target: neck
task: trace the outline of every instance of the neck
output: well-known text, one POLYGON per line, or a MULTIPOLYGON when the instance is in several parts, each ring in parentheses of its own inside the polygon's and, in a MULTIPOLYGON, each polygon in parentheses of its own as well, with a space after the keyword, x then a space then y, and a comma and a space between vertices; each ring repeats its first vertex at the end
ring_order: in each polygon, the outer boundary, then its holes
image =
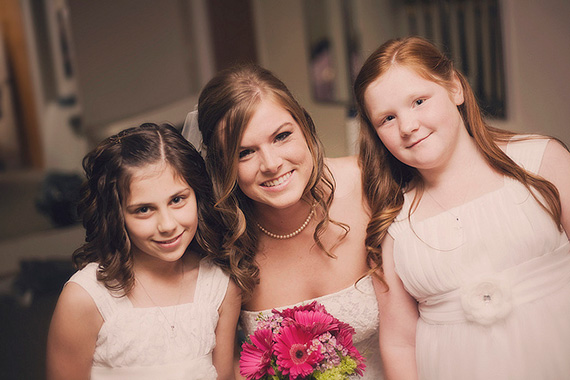
POLYGON ((468 137, 461 140, 453 149, 452 153, 444 164, 434 169, 423 169, 419 170, 426 189, 436 189, 441 186, 451 188, 455 188, 459 185, 467 183, 471 183, 473 175, 483 167, 489 167, 482 153, 480 152, 472 138, 465 133, 468 137))
POLYGON ((184 263, 185 259, 188 255, 183 255, 180 259, 171 262, 158 259, 145 254, 134 254, 133 268, 138 275, 149 276, 156 278, 162 278, 166 280, 170 280, 177 279, 181 272, 182 268, 184 268, 184 263))
POLYGON ((257 222, 264 228, 275 234, 288 234, 298 229, 306 220, 312 209, 312 203, 303 199, 294 205, 283 209, 278 209, 264 205, 258 205, 255 210, 257 222))

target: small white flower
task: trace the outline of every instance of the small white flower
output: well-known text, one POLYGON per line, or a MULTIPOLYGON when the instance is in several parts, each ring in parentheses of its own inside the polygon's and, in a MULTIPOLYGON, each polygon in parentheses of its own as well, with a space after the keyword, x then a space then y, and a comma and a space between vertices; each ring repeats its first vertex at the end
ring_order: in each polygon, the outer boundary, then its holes
POLYGON ((490 325, 506 317, 510 312, 512 308, 511 297, 511 290, 509 284, 503 279, 493 276, 489 276, 466 285, 461 288, 461 303, 467 320, 476 322, 482 325, 490 325))

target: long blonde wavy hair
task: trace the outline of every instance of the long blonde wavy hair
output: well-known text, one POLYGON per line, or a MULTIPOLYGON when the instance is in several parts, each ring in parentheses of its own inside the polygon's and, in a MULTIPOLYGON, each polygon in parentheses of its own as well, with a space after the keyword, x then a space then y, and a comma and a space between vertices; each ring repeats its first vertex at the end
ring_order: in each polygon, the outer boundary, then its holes
POLYGON ((324 162, 323 146, 317 135, 315 126, 309 114, 295 99, 285 85, 268 70, 253 64, 245 64, 221 71, 205 86, 200 95, 198 105, 198 124, 206 151, 206 165, 212 177, 216 207, 221 213, 227 232, 220 254, 227 263, 235 281, 242 290, 243 301, 247 300, 253 291, 259 277, 259 269, 254 261, 258 246, 258 230, 256 226, 252 202, 239 188, 237 184, 239 149, 241 139, 248 124, 262 100, 270 99, 285 109, 299 125, 306 141, 313 160, 313 169, 303 196, 307 201, 316 202, 318 215, 322 215, 313 234, 315 243, 329 255, 334 257, 323 245, 320 239, 329 222, 336 224, 348 231, 348 226, 329 219, 329 210, 334 195, 335 183, 330 171, 324 162))

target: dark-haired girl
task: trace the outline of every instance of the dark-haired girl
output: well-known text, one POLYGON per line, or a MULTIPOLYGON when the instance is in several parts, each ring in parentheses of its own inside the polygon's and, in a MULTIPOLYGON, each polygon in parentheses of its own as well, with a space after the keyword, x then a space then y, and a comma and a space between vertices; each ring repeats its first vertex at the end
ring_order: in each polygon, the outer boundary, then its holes
POLYGON ((105 140, 85 157, 83 164, 87 176, 80 208, 86 232, 86 243, 74 253, 74 262, 80 270, 71 278, 62 291, 53 316, 48 339, 47 371, 49 379, 233 379, 233 342, 241 300, 237 288, 225 273, 205 256, 218 249, 220 242, 218 216, 214 213, 211 195, 211 184, 201 156, 173 127, 166 125, 144 124, 139 127, 128 129, 105 140))

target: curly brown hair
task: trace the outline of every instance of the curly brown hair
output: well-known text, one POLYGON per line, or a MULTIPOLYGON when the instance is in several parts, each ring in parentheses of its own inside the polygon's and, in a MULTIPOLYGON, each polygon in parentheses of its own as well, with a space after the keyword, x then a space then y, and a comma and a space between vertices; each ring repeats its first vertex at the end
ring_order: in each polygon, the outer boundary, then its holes
POLYGON ((217 209, 221 212, 227 233, 221 254, 226 257, 236 282, 243 292, 244 302, 250 296, 258 280, 259 270, 254 260, 258 245, 258 230, 254 222, 253 205, 252 201, 242 193, 237 184, 237 166, 239 154, 239 145, 245 129, 262 100, 270 99, 287 111, 299 125, 301 129, 313 159, 313 170, 305 190, 304 199, 310 203, 314 201, 321 217, 313 235, 315 243, 330 256, 335 257, 322 244, 320 238, 329 222, 343 227, 345 233, 340 239, 349 231, 347 225, 329 219, 329 209, 334 196, 335 184, 332 174, 324 162, 323 146, 317 135, 315 126, 309 114, 295 99, 283 82, 268 70, 253 64, 245 64, 221 71, 205 86, 200 95, 198 106, 198 122, 206 152, 206 164, 212 178, 217 209))
POLYGON ((196 196, 198 220, 198 228, 189 248, 201 256, 210 255, 217 261, 217 253, 220 248, 223 232, 220 217, 213 207, 212 186, 201 155, 195 149, 172 125, 147 123, 127 129, 104 140, 83 158, 83 163, 86 179, 81 189, 82 196, 77 210, 83 219, 83 225, 86 231, 85 243, 73 253, 73 262, 79 270, 91 262, 99 263, 97 278, 110 290, 125 295, 130 292, 134 284, 133 259, 130 240, 125 225, 122 202, 128 195, 132 173, 131 169, 162 162, 169 165, 192 187, 196 196))
POLYGON ((405 189, 417 188, 416 197, 411 204, 417 204, 422 194, 423 183, 417 170, 398 161, 387 149, 378 137, 367 112, 365 100, 365 93, 370 84, 385 73, 395 64, 412 69, 425 79, 436 83, 450 91, 455 77, 459 79, 463 90, 464 102, 458 108, 468 132, 488 162, 497 172, 521 182, 561 228, 561 206, 558 191, 554 185, 541 177, 527 171, 515 163, 497 144, 509 141, 516 133, 491 127, 484 121, 482 113, 472 89, 467 80, 454 66, 452 61, 433 44, 424 38, 412 36, 406 38, 389 40, 383 44, 366 59, 354 83, 354 91, 357 109, 361 125, 359 141, 360 145, 359 159, 362 169, 363 189, 371 209, 371 219, 367 227, 366 244, 370 260, 378 263, 380 269, 382 264, 381 248, 380 244, 386 235, 389 226, 402 209, 405 189), (544 198, 545 205, 538 197, 544 198), (530 189, 536 189, 538 194, 530 189))

